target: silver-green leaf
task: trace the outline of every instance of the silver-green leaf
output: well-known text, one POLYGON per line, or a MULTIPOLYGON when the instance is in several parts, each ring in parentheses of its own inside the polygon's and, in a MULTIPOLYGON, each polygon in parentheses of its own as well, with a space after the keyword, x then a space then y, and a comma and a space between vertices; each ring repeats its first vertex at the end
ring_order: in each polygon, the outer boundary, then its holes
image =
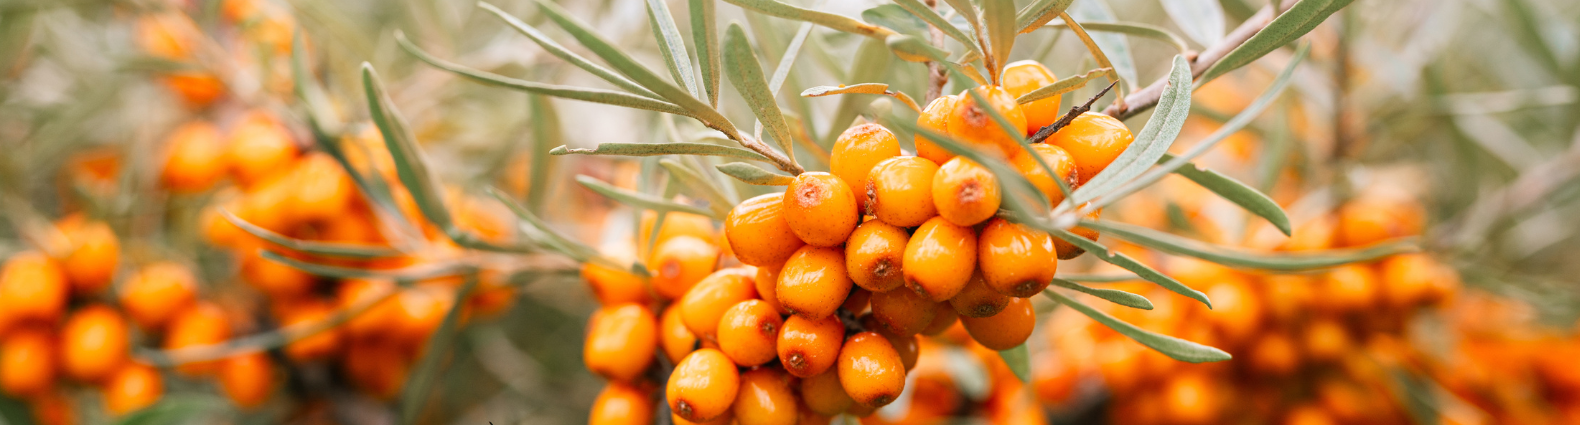
POLYGON ((787 186, 793 181, 793 177, 772 172, 750 164, 738 162, 733 162, 715 166, 719 171, 729 176, 751 185, 768 186, 787 186))
POLYGON ((1080 292, 1123 306, 1145 310, 1153 310, 1154 306, 1148 299, 1140 295, 1115 289, 1094 288, 1083 285, 1070 280, 1056 278, 1051 281, 1053 285, 1080 292))
POLYGON ((605 155, 641 157, 646 156, 679 155, 697 155, 725 157, 761 161, 768 161, 765 157, 750 150, 734 147, 705 143, 682 142, 678 143, 602 143, 591 149, 568 148, 567 146, 560 146, 548 151, 552 155, 605 155))
POLYGON ((1049 289, 1044 294, 1065 305, 1120 333, 1176 360, 1194 363, 1212 362, 1229 360, 1233 357, 1223 350, 1182 339, 1150 332, 1120 320, 1100 311, 1049 289))
POLYGON ((741 93, 756 116, 787 157, 794 159, 794 150, 789 128, 777 104, 775 95, 769 86, 756 56, 746 38, 744 30, 737 24, 732 23, 726 30, 724 37, 724 63, 732 85, 741 93))
POLYGON ((1254 269, 1278 271, 1300 271, 1327 268, 1350 263, 1369 261, 1392 255, 1419 251, 1418 242, 1412 238, 1386 242, 1362 248, 1291 253, 1261 253, 1211 244, 1139 226, 1108 221, 1092 221, 1082 220, 1081 226, 1117 238, 1171 254, 1189 256, 1224 265, 1254 269))

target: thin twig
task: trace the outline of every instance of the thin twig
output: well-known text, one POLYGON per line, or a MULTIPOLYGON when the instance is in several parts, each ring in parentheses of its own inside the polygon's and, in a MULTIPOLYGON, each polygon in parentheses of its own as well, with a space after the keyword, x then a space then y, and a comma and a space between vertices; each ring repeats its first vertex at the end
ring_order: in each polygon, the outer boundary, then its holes
MULTIPOLYGON (((1248 19, 1218 43, 1206 49, 1192 59, 1192 78, 1199 77, 1209 68, 1264 28, 1272 21, 1274 14, 1270 7, 1266 7, 1248 19)), ((1166 75, 1143 89, 1136 91, 1125 97, 1123 103, 1116 103, 1104 109, 1102 113, 1123 120, 1155 107, 1168 83, 1166 75)))
POLYGON ((1104 96, 1119 83, 1116 80, 1089 99, 1083 104, 1074 106, 1060 119, 1054 123, 1040 129, 1028 139, 1028 143, 1040 143, 1050 136, 1071 123, 1074 119, 1090 110, 1091 105, 1104 96))

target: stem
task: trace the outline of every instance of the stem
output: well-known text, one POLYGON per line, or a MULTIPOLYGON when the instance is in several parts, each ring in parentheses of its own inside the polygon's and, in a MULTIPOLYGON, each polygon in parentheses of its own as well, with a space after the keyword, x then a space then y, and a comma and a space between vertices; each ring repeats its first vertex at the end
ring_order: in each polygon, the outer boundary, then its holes
MULTIPOLYGON (((1275 16, 1271 7, 1265 7, 1243 23, 1218 43, 1209 47, 1192 59, 1192 78, 1198 77, 1208 69, 1269 24, 1275 16)), ((1123 98, 1123 103, 1116 103, 1104 109, 1103 113, 1123 120, 1150 109, 1157 104, 1167 84, 1166 76, 1143 89, 1134 92, 1123 98)))

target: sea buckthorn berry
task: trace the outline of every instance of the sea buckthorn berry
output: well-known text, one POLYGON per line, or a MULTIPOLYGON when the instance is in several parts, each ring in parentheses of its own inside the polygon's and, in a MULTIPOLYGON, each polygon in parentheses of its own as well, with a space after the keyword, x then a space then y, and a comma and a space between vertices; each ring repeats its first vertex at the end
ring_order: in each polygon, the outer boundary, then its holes
POLYGON ((17 321, 32 320, 43 322, 53 322, 63 315, 70 292, 70 288, 65 272, 53 260, 38 252, 28 251, 13 255, 0 266, 0 310, 8 319, 17 321))
POLYGON ((287 170, 297 154, 298 148, 288 130, 274 117, 265 112, 255 111, 248 114, 238 126, 232 129, 226 145, 225 161, 236 179, 243 187, 250 187, 262 181, 267 177, 287 170))
MULTIPOLYGON (((1031 59, 1009 63, 1004 69, 1001 86, 1011 95, 1017 98, 1037 89, 1054 83, 1058 80, 1051 71, 1041 64, 1031 59)), ((1043 127, 1053 124, 1061 115, 1060 109, 1062 96, 1055 95, 1020 105, 1026 120, 1026 135, 1030 135, 1043 127)))
POLYGON ((986 285, 993 290, 1006 295, 1024 298, 1034 296, 1047 287, 1054 277, 1058 265, 1054 237, 1044 232, 1000 218, 994 218, 982 230, 979 237, 979 269, 986 285))
POLYGON ((1292 373, 1299 367, 1300 357, 1299 350, 1294 341, 1284 334, 1279 332, 1272 332, 1259 337, 1252 343, 1249 354, 1248 362, 1251 368, 1257 372, 1277 376, 1284 376, 1292 373))
POLYGON ((112 375, 102 388, 106 408, 111 414, 119 416, 151 406, 161 398, 163 393, 163 379, 157 370, 146 365, 128 362, 112 375))
POLYGON ((615 382, 609 382, 595 399, 589 414, 588 425, 645 425, 653 423, 654 404, 650 397, 650 392, 632 385, 615 382))
MULTIPOLYGON (((357 197, 355 182, 351 178, 334 158, 324 153, 316 152, 307 155, 297 162, 292 171, 296 177, 297 186, 291 195, 297 217, 309 220, 329 220, 349 210, 357 197)), ((467 214, 458 214, 457 218, 465 218, 467 214)), ((464 208, 462 213, 472 209, 464 208)))
POLYGON ((830 316, 815 320, 797 316, 790 316, 784 323, 776 344, 777 355, 786 370, 792 375, 803 378, 809 378, 829 370, 836 362, 840 348, 843 342, 845 329, 843 322, 836 316, 830 316))
POLYGON ((687 420, 674 413, 671 414, 671 421, 676 425, 731 425, 735 423, 732 412, 726 412, 725 414, 713 419, 705 421, 693 421, 687 420))
MULTIPOLYGON (((946 95, 935 99, 927 105, 923 112, 919 115, 917 123, 920 127, 941 134, 949 134, 948 123, 948 117, 955 108, 960 99, 959 95, 946 95)), ((939 146, 921 135, 917 135, 914 139, 914 144, 917 151, 917 156, 924 158, 936 164, 946 162, 957 155, 939 146)))
POLYGON ((1323 277, 1321 282, 1323 297, 1319 298, 1319 306, 1329 311, 1341 312, 1346 311, 1362 311, 1377 305, 1380 286, 1376 274, 1370 266, 1362 264, 1348 264, 1330 269, 1323 277))
MULTIPOLYGON (((230 322, 222 308, 217 305, 205 302, 199 302, 188 307, 172 318, 165 335, 164 345, 165 349, 176 349, 217 344, 225 341, 233 335, 230 322)), ((190 376, 206 375, 212 373, 218 365, 212 361, 185 363, 177 367, 177 371, 190 376)))
POLYGON ((784 321, 774 309, 760 300, 741 301, 724 313, 717 326, 719 349, 741 366, 757 366, 773 360, 777 355, 776 346, 784 321))
POLYGON ((1293 409, 1286 415, 1282 425, 1335 425, 1339 423, 1320 407, 1316 405, 1304 405, 1293 409))
POLYGON ((854 283, 864 289, 875 292, 888 291, 903 285, 904 281, 902 270, 905 247, 909 239, 909 234, 902 228, 877 220, 869 220, 860 225, 850 236, 845 248, 845 255, 848 274, 854 283))
POLYGON ((677 364, 668 382, 665 395, 672 412, 684 419, 695 422, 704 422, 727 414, 736 398, 741 382, 741 378, 735 363, 719 350, 706 348, 693 352, 677 364))
POLYGON ((846 182, 831 174, 822 172, 806 172, 796 177, 784 193, 784 217, 792 231, 802 240, 811 245, 823 247, 838 246, 844 242, 859 223, 861 215, 858 211, 854 193, 846 182))
POLYGON ((928 326, 935 317, 936 313, 933 307, 936 303, 927 296, 907 288, 897 288, 886 292, 874 293, 871 299, 872 309, 872 315, 882 326, 887 331, 900 335, 913 335, 920 332, 928 326))
POLYGON ((850 336, 843 345, 839 357, 838 372, 841 385, 845 392, 857 403, 872 407, 881 407, 895 400, 905 387, 905 372, 903 360, 888 339, 876 332, 862 332, 850 336))
POLYGON ((132 320, 145 330, 159 330, 177 313, 184 310, 196 301, 195 292, 196 278, 187 267, 174 262, 160 262, 147 265, 128 280, 120 289, 120 304, 132 320))
POLYGON ((790 227, 785 217, 784 194, 771 193, 749 199, 734 207, 725 222, 725 233, 730 245, 731 249, 742 263, 760 267, 776 267, 783 264, 794 253, 805 244, 790 227))
POLYGON ((0 341, 0 391, 13 397, 22 398, 43 395, 54 388, 57 367, 56 343, 53 335, 43 329, 33 328, 25 328, 11 332, 0 341))
POLYGON ((385 279, 347 279, 342 281, 337 289, 337 302, 340 310, 353 311, 366 308, 364 312, 353 317, 344 324, 344 330, 350 337, 362 339, 379 339, 386 333, 400 327, 399 309, 394 299, 397 289, 393 281, 385 279))
POLYGON ((832 315, 844 302, 853 285, 847 273, 843 253, 840 249, 806 246, 795 252, 786 262, 781 270, 775 291, 781 305, 793 314, 817 320, 832 315))
POLYGON ((1065 197, 1057 181, 1062 181, 1072 190, 1077 187, 1079 180, 1078 171, 1072 156, 1062 148, 1044 143, 1033 144, 1032 148, 1054 174, 1050 175, 1036 160, 1032 155, 1020 155, 1011 161, 1011 165, 1050 200, 1050 206, 1055 206, 1064 201, 1065 197))
POLYGON ((1009 304, 1011 296, 998 291, 990 287, 984 279, 982 273, 977 272, 973 276, 959 293, 948 301, 954 311, 961 317, 978 318, 990 317, 998 314, 1006 308, 1009 304))
POLYGON ((957 157, 942 165, 934 177, 931 190, 934 203, 940 217, 960 226, 970 226, 992 217, 997 212, 1002 200, 999 184, 996 177, 984 167, 964 157, 957 157))
POLYGON ((613 268, 594 262, 590 261, 582 264, 580 275, 587 283, 590 291, 600 304, 606 306, 629 303, 646 304, 650 302, 648 279, 638 275, 628 270, 613 268))
POLYGON ((268 398, 274 387, 274 372, 272 368, 272 362, 265 352, 255 352, 227 358, 221 364, 218 375, 221 387, 226 395, 237 407, 250 410, 262 405, 268 398))
POLYGON ((221 133, 214 125, 203 121, 195 121, 179 126, 165 141, 168 151, 161 173, 160 179, 165 187, 176 193, 197 193, 205 191, 212 187, 223 177, 227 167, 221 133))
POLYGON ((758 297, 752 275, 744 274, 742 269, 726 269, 713 273, 699 282, 678 301, 683 323, 697 336, 706 340, 715 340, 715 333, 726 311, 740 302, 758 297))
POLYGON ((60 262, 60 267, 64 272, 74 292, 80 294, 94 294, 109 286, 119 262, 119 242, 112 229, 103 221, 81 221, 68 226, 59 226, 71 243, 71 250, 60 262))
POLYGON ((873 202, 870 206, 873 215, 883 222, 900 227, 914 227, 937 215, 938 211, 932 197, 932 183, 939 168, 937 163, 925 158, 913 156, 902 156, 885 160, 874 166, 868 177, 868 186, 861 195, 873 197, 873 202))
POLYGON ((870 172, 876 164, 887 159, 901 155, 900 145, 893 133, 879 124, 867 123, 848 128, 837 139, 831 151, 830 172, 844 181, 854 192, 859 212, 866 207, 868 180, 870 172))
POLYGON ((1124 123, 1110 116, 1098 113, 1088 112, 1074 118, 1071 123, 1049 137, 1045 142, 1062 148, 1067 151, 1074 160, 1080 182, 1083 184, 1108 167, 1135 139, 1124 123))
POLYGON ((850 293, 840 307, 853 314, 858 314, 869 309, 872 292, 869 291, 859 287, 853 287, 850 293))
POLYGON ((1318 362, 1336 361, 1352 349, 1352 341, 1347 330, 1339 323, 1331 319, 1318 319, 1307 325, 1304 335, 1304 347, 1305 357, 1318 362))
POLYGON ((1384 301, 1391 307, 1403 309, 1427 300, 1433 291, 1434 280, 1445 278, 1439 271, 1439 265, 1425 254, 1403 254, 1391 256, 1383 260, 1380 267, 1381 281, 1387 283, 1381 288, 1384 301))
POLYGON ((764 367, 742 373, 740 377, 740 385, 736 399, 733 404, 732 411, 738 425, 796 425, 798 417, 798 402, 795 392, 791 386, 791 377, 778 367, 764 367))
POLYGON ((412 360, 406 350, 388 346, 381 342, 364 340, 351 343, 342 357, 342 367, 350 381, 363 392, 381 400, 390 400, 400 396, 412 364, 412 360))
MULTIPOLYGON (((1056 237, 1053 238, 1058 260, 1068 260, 1078 257, 1086 252, 1085 249, 1056 237)), ((1098 231, 1083 227, 1077 226, 1069 229, 1069 232, 1095 242, 1100 236, 1098 231)), ((1085 219, 1090 220, 1095 220, 1099 219, 1102 212, 1100 208, 1086 215, 1085 219)))
POLYGON ((1419 234, 1424 221, 1423 214, 1418 207, 1395 200, 1362 198, 1348 202, 1337 211, 1336 244, 1341 247, 1355 247, 1368 245, 1390 239, 1419 234))
POLYGON ((845 390, 836 369, 831 369, 826 372, 802 379, 800 384, 799 393, 802 401, 809 409, 818 414, 828 416, 838 415, 845 412, 856 403, 845 390))
POLYGON ((244 281, 260 291, 272 297, 279 298, 298 298, 313 291, 318 279, 315 276, 304 271, 264 257, 258 251, 241 255, 240 274, 244 281))
POLYGON ((1198 371, 1173 375, 1163 385, 1162 392, 1164 403, 1164 410, 1173 422, 1186 425, 1199 425, 1217 422, 1221 399, 1222 390, 1214 387, 1211 379, 1198 371))
POLYGON ((966 143, 975 150, 1004 159, 1013 158, 1021 148, 1015 137, 1025 134, 1027 129, 1026 116, 1015 100, 1015 98, 1002 88, 995 86, 980 86, 972 90, 983 96, 989 105, 978 105, 971 94, 963 92, 947 117, 946 124, 949 134, 966 143), (1015 134, 1006 133, 985 108, 992 108, 1005 118, 1014 129, 1015 134))
POLYGON ((882 323, 872 314, 864 314, 858 319, 864 329, 877 333, 885 338, 900 356, 901 362, 907 372, 911 370, 917 362, 919 351, 918 339, 915 334, 903 334, 890 331, 887 326, 882 323))
POLYGON ((976 268, 978 241, 972 228, 955 225, 939 216, 922 224, 908 241, 903 262, 907 287, 929 296, 933 301, 945 301, 955 296, 965 285, 976 268))
POLYGON ((765 267, 758 267, 753 281, 758 297, 775 309, 779 313, 787 315, 790 313, 779 303, 776 292, 776 288, 779 272, 779 268, 765 267))
POLYGON ((1244 341, 1254 337, 1254 333, 1258 330, 1264 314, 1262 305, 1252 290, 1250 282, 1237 274, 1232 274, 1207 287, 1204 291, 1209 299, 1213 300, 1213 312, 1206 315, 1207 321, 1219 331, 1220 336, 1231 341, 1244 341))
POLYGON ((413 346, 421 346, 441 325, 446 314, 454 307, 456 300, 454 291, 435 284, 425 284, 400 290, 393 299, 398 324, 389 333, 398 341, 413 346))
POLYGON ((984 318, 961 317, 962 324, 973 339, 985 347, 997 351, 1011 349, 1024 343, 1030 336, 1036 323, 1035 313, 1030 300, 1023 298, 1011 298, 1008 306, 997 315, 984 318))
POLYGON ((667 299, 677 299, 684 295, 696 283, 715 271, 719 257, 719 249, 706 240, 689 236, 677 236, 656 247, 653 257, 649 264, 651 277, 649 281, 657 294, 667 299))
POLYGON ((936 336, 944 332, 955 325, 958 321, 959 315, 950 302, 935 302, 935 315, 933 321, 921 332, 923 335, 936 336))
POLYGON ((128 324, 118 311, 105 305, 96 304, 76 310, 62 328, 61 355, 63 368, 68 375, 82 382, 97 382, 107 377, 129 358, 128 324))
POLYGON ((69 425, 77 423, 76 403, 61 391, 55 391, 42 396, 38 396, 28 400, 29 408, 34 423, 40 425, 69 425))
POLYGON ((584 346, 584 362, 589 370, 613 381, 629 382, 639 378, 651 363, 658 341, 656 320, 646 306, 632 304, 601 308, 592 315, 588 328, 588 334, 584 346))
POLYGON ((661 313, 659 327, 661 348, 672 364, 679 361, 698 347, 698 339, 694 333, 684 325, 681 315, 681 309, 672 304, 661 313))
MULTIPOLYGON (((651 237, 655 246, 677 236, 691 236, 706 240, 714 240, 718 235, 711 219, 705 216, 681 212, 669 212, 665 214, 664 222, 659 227, 656 235, 653 234, 653 228, 657 221, 658 214, 650 209, 643 212, 635 243, 639 250, 644 250, 648 245, 651 237)), ((640 258, 647 258, 645 254, 639 252, 640 258)))
MULTIPOLYGON (((291 342, 284 349, 285 354, 292 360, 301 362, 325 359, 336 353, 339 349, 342 337, 341 327, 333 327, 291 342)), ((330 320, 337 311, 333 305, 325 301, 310 299, 288 301, 294 305, 287 314, 281 314, 281 322, 287 326, 310 326, 330 320)))

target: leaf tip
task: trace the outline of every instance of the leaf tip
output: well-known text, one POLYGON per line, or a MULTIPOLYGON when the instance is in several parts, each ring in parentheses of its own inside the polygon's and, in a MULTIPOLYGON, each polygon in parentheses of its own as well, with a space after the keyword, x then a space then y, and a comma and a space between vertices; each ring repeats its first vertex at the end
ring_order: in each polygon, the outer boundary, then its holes
POLYGON ((551 149, 548 153, 551 155, 565 155, 569 154, 567 145, 562 145, 551 149))

